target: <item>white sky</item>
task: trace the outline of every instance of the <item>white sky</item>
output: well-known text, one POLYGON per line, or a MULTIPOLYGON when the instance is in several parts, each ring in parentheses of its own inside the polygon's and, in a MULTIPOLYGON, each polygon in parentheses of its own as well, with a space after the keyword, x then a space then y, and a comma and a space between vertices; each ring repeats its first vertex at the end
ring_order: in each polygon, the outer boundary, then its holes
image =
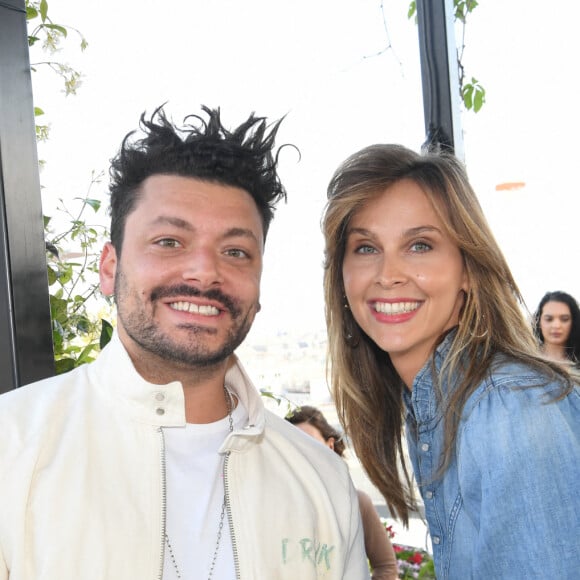
MULTIPOLYGON (((417 150, 425 139, 416 25, 406 18, 408 1, 382 0, 393 49, 374 57, 387 45, 380 0, 172 0, 51 0, 48 13, 55 22, 77 27, 89 41, 87 52, 80 54, 73 36, 59 56, 84 73, 84 82, 77 96, 63 98, 58 81, 43 73, 33 75, 36 104, 44 109, 52 128, 49 142, 39 148, 39 156, 48 163, 41 177, 47 214, 56 197, 71 198, 85 193, 93 170, 105 172, 125 133, 137 127, 139 115, 168 100, 166 109, 177 123, 187 114, 199 112, 199 105, 220 106, 226 124, 236 125, 252 111, 274 120, 287 113, 278 141, 295 143, 303 154, 300 162, 291 148, 282 154, 281 172, 290 201, 278 209, 267 242, 262 294, 262 310, 251 333, 260 335, 282 330, 309 331, 323 328, 321 216, 328 180, 339 163, 348 155, 370 143, 395 141, 417 150)), ((577 24, 580 11, 575 0, 553 3, 537 0, 482 0, 468 22, 464 63, 468 77, 475 75, 487 89, 487 103, 479 114, 462 114, 467 169, 494 230, 531 310, 546 290, 562 289, 580 298, 580 278, 576 253, 580 190, 576 181, 578 120, 576 110, 577 24), (525 188, 511 192, 495 191, 496 183, 523 180, 525 188)), ((106 201, 106 178, 98 195, 106 201)))

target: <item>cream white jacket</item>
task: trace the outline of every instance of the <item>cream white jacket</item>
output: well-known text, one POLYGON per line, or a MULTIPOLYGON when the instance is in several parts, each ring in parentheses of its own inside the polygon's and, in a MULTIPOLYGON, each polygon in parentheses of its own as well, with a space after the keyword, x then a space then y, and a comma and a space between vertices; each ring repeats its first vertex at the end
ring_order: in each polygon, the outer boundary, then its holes
MULTIPOLYGON (((178 382, 160 386, 146 382, 134 368, 117 335, 95 362, 60 376, 23 387, 0 397, 0 580, 161 580, 164 554, 165 499, 164 448, 161 427, 185 425, 183 389, 178 382)), ((316 578, 356 580, 368 577, 357 497, 343 461, 288 423, 264 409, 260 396, 235 357, 225 382, 235 392, 250 415, 246 427, 229 435, 220 452, 231 452, 226 462, 225 474, 236 569, 240 580, 307 580, 316 578)))

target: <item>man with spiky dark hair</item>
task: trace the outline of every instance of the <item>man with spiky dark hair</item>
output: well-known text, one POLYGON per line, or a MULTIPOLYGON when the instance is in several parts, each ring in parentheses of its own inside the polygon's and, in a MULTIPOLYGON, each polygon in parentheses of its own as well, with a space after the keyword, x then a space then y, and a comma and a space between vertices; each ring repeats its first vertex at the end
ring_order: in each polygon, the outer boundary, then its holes
POLYGON ((252 115, 232 132, 223 127, 219 111, 203 107, 202 115, 190 116, 177 128, 160 108, 149 118, 141 117, 142 136, 128 134, 111 166, 111 241, 104 246, 100 264, 101 290, 115 297, 118 330, 96 361, 63 375, 36 383, 0 397, 0 580, 138 580, 162 578, 270 580, 368 578, 357 499, 343 461, 266 409, 233 351, 244 339, 260 307, 259 295, 264 243, 276 203, 287 196, 278 176, 274 143, 280 121, 268 127, 266 119, 252 115))

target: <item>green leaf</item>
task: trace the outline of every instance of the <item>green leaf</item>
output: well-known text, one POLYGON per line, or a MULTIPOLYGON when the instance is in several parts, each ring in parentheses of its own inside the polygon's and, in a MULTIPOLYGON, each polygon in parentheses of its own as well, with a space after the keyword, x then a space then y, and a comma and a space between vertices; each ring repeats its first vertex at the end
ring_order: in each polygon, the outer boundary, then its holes
POLYGON ((45 230, 49 223, 52 218, 53 217, 49 216, 44 215, 43 217, 44 225, 45 230))
POLYGON ((465 105, 468 110, 472 109, 473 105, 473 95, 474 89, 473 85, 469 84, 465 85, 462 92, 463 100, 465 105))
POLYGON ((460 22, 465 22, 465 7, 463 3, 459 3, 456 7, 455 12, 455 19, 462 21, 460 22))
POLYGON ((474 103, 474 112, 477 113, 482 107, 485 101, 485 94, 482 90, 478 90, 475 92, 474 103))
POLYGON ((101 206, 101 201, 96 199, 92 199, 86 198, 85 203, 91 207, 96 212, 98 212, 101 206))
POLYGON ((103 349, 110 341, 112 337, 113 333, 113 327, 107 320, 103 319, 101 321, 101 332, 99 341, 100 349, 103 349))
POLYGON ((54 24, 45 24, 45 28, 53 30, 59 32, 62 36, 67 37, 68 32, 66 28, 60 25, 54 24))
POLYGON ((49 296, 51 316, 53 323, 59 323, 67 320, 67 301, 61 298, 54 295, 49 296))
POLYGON ((58 276, 59 283, 62 285, 66 284, 72 279, 73 275, 73 270, 70 264, 66 264, 61 271, 58 276))
POLYGON ((410 2, 407 17, 408 15, 408 19, 411 19, 416 13, 417 8, 416 5, 416 1, 414 0, 410 2))
POLYGON ((63 353, 70 354, 74 355, 75 354, 81 351, 81 348, 77 346, 71 345, 70 344, 65 348, 63 349, 63 353))
POLYGON ((281 399, 275 395, 275 394, 268 390, 261 390, 260 392, 261 396, 265 398, 269 398, 275 401, 279 404, 281 403, 281 399))
POLYGON ((40 12, 42 21, 45 22, 47 17, 48 8, 48 4, 47 0, 41 0, 39 8, 40 8, 40 12))
POLYGON ((57 281, 57 275, 55 271, 50 267, 47 267, 48 281, 48 285, 51 286, 57 281))
POLYGON ((60 353, 62 352, 63 338, 60 332, 59 331, 62 327, 58 328, 54 327, 52 332, 53 346, 54 351, 55 355, 60 353))
POLYGON ((55 361, 56 374, 61 374, 69 371, 75 368, 75 363, 74 359, 68 358, 64 358, 59 360, 55 361))
POLYGON ((89 355, 93 350, 96 346, 92 344, 89 344, 83 349, 78 357, 76 362, 76 366, 90 362, 95 359, 93 357, 89 357, 89 355))
POLYGON ((85 334, 89 332, 91 327, 91 321, 85 316, 81 316, 78 321, 76 325, 76 327, 79 333, 81 333, 85 334))
POLYGON ((37 9, 34 6, 28 5, 26 7, 26 16, 27 20, 31 20, 37 17, 38 13, 37 9))
POLYGON ((34 113, 35 117, 38 116, 44 115, 44 111, 42 109, 38 107, 34 107, 34 113))

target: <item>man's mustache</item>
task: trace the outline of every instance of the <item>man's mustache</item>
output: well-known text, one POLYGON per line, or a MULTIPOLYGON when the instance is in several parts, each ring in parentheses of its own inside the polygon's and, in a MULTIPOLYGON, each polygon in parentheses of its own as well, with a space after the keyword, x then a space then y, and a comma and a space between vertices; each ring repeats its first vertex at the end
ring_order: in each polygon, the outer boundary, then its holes
POLYGON ((219 302, 231 315, 234 319, 242 313, 240 308, 235 300, 218 289, 211 289, 206 291, 202 291, 186 284, 182 284, 168 287, 158 287, 153 289, 151 293, 151 300, 154 301, 165 298, 192 297, 205 299, 219 302))

